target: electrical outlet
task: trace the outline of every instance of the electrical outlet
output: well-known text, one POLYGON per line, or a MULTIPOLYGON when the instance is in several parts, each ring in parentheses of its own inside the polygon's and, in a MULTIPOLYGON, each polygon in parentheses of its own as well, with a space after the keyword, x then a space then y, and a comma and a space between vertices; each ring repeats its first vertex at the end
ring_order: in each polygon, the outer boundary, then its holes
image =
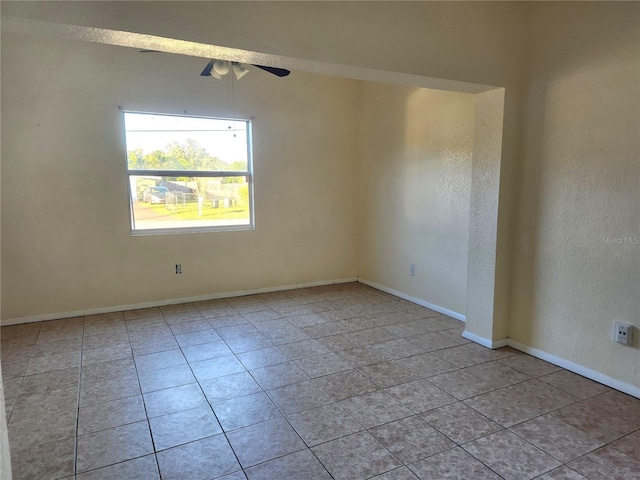
POLYGON ((415 276, 415 265, 411 264, 410 263, 409 274, 411 276, 415 276))
POLYGON ((614 331, 614 341, 621 344, 626 345, 630 345, 632 340, 633 331, 633 327, 631 325, 622 323, 616 321, 614 331))
POLYGON ((178 274, 182 274, 181 264, 175 264, 175 273, 178 274))

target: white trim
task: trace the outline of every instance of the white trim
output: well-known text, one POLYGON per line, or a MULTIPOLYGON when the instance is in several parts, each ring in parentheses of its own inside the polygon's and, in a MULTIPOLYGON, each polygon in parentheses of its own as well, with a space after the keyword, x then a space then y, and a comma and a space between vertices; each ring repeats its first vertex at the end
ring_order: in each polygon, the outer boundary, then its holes
POLYGON ((347 278, 312 282, 300 284, 287 285, 257 289, 203 295, 199 296, 178 298, 132 304, 103 307, 82 310, 62 312, 6 319, 1 320, 0 325, 4 326, 28 323, 96 314, 107 313, 170 305, 215 299, 235 297, 305 288, 337 284, 357 282, 357 277, 351 277, 347 278))
POLYGON ((466 330, 464 330, 462 334, 463 338, 470 340, 483 346, 490 349, 495 349, 503 347, 508 345, 508 339, 503 339, 494 341, 483 337, 481 337, 466 330))
POLYGON ((414 297, 393 289, 359 277, 357 281, 364 284, 393 295, 425 307, 464 322, 466 321, 466 316, 443 307, 439 306, 418 298, 414 297))
POLYGON ((640 399, 640 387, 623 382, 565 359, 548 353, 521 343, 509 338, 493 341, 465 330, 462 334, 463 337, 481 345, 487 348, 494 349, 508 346, 525 353, 558 366, 572 372, 607 386, 640 399))
POLYGON ((635 397, 640 399, 640 387, 618 380, 596 371, 585 367, 565 359, 518 342, 509 338, 507 342, 509 346, 525 353, 563 368, 577 374, 635 397))

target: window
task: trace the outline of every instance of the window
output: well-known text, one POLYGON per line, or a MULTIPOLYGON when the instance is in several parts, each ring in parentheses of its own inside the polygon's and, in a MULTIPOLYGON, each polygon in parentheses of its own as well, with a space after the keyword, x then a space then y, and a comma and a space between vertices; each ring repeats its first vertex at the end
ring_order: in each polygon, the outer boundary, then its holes
POLYGON ((188 231, 212 231, 248 229, 253 228, 253 214, 250 127, 250 121, 174 115, 124 112, 130 202, 131 226, 132 233, 172 233, 188 231))

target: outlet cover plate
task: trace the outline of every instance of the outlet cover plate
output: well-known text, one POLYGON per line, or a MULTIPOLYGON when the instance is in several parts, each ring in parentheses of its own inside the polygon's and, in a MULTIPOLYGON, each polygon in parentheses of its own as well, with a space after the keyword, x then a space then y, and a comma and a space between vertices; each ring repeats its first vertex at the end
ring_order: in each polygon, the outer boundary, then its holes
POLYGON ((614 331, 614 341, 621 344, 626 345, 630 345, 632 340, 633 332, 633 325, 625 324, 621 322, 615 322, 614 331))

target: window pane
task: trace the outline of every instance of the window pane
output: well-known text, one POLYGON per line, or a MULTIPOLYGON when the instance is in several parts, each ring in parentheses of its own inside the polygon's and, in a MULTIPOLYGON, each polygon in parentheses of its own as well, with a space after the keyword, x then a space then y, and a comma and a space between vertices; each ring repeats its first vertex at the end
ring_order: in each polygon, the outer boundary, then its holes
POLYGON ((129 170, 183 170, 206 171, 248 171, 247 122, 243 121, 125 112, 126 143, 128 166, 129 170))
POLYGON ((158 177, 131 175, 130 180, 133 230, 162 230, 180 228, 222 227, 245 226, 251 225, 249 194, 249 184, 246 177, 158 177))

